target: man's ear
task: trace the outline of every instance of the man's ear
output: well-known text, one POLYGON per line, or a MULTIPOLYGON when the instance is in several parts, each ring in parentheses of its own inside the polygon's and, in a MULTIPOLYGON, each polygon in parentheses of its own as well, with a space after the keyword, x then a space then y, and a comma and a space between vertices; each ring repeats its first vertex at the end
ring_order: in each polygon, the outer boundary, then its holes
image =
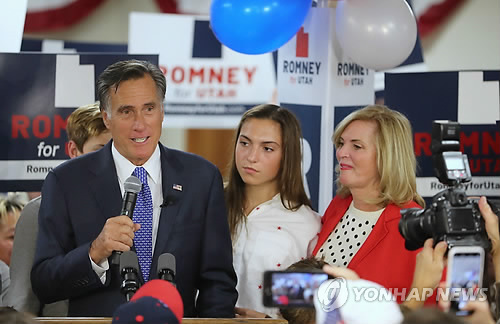
POLYGON ((68 155, 69 155, 71 159, 79 156, 83 154, 83 153, 78 150, 76 143, 72 140, 71 139, 68 143, 68 155))
POLYGON ((109 117, 106 111, 107 110, 102 110, 102 115, 103 121, 107 129, 110 129, 110 122, 109 117))

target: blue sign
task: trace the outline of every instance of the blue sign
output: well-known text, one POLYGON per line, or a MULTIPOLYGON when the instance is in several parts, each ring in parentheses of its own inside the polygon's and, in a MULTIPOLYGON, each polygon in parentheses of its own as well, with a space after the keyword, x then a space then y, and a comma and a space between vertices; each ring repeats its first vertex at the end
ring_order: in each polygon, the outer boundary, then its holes
POLYGON ((69 158, 66 151, 66 121, 71 112, 79 106, 92 103, 96 100, 95 89, 96 80, 105 67, 117 61, 134 58, 146 60, 158 65, 158 55, 94 54, 67 55, 26 53, 16 54, 0 53, 0 94, 3 105, 0 121, 0 157, 0 191, 39 191, 48 171, 63 161, 69 158), (84 93, 86 102, 78 102, 84 93))
POLYGON ((467 154, 473 179, 470 183, 463 185, 469 195, 500 196, 500 132, 496 123, 500 115, 499 99, 500 95, 500 71, 467 71, 463 72, 445 72, 386 74, 385 79, 385 102, 390 108, 398 110, 407 116, 413 126, 415 151, 419 167, 417 175, 417 181, 419 192, 425 197, 430 197, 439 191, 446 188, 435 177, 431 156, 431 137, 432 121, 437 120, 445 120, 458 121, 461 125, 460 139, 462 152, 467 154))

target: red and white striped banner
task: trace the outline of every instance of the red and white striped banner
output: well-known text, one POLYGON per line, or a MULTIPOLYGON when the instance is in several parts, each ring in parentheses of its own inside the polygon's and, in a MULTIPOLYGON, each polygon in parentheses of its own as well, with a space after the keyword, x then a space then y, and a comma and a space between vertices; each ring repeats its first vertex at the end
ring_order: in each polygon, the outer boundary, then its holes
MULTIPOLYGON (((102 4, 107 0, 29 0, 24 32, 36 32, 62 30, 80 22, 96 10, 102 4)), ((178 13, 177 1, 173 0, 155 0, 159 10, 164 13, 178 13)))
POLYGON ((420 37, 425 37, 432 33, 442 23, 461 5, 466 1, 463 0, 412 0, 412 7, 417 20, 418 29, 420 37))

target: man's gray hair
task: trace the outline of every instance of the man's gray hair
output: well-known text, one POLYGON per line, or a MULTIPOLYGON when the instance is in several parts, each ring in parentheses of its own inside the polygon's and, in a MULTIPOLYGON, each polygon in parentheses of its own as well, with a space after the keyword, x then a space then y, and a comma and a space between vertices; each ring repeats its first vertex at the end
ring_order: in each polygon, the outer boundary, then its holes
POLYGON ((142 78, 146 74, 150 75, 156 85, 158 97, 161 103, 163 104, 166 92, 166 79, 159 67, 147 61, 133 60, 129 60, 125 61, 119 61, 109 66, 101 73, 97 82, 97 87, 98 99, 100 102, 100 107, 101 111, 106 111, 109 117, 111 115, 110 98, 110 89, 116 92, 121 82, 131 80, 142 78))

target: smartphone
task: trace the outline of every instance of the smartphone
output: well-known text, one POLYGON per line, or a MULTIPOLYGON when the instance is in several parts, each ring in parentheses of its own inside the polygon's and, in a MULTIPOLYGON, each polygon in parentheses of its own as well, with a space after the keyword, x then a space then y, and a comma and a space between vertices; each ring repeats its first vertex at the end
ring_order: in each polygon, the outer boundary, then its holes
POLYGON ((447 275, 446 282, 447 286, 450 290, 450 312, 454 312, 457 316, 469 316, 471 312, 462 310, 468 301, 476 299, 479 296, 482 285, 484 266, 484 256, 485 252, 483 248, 478 246, 455 246, 449 250, 448 255, 447 275))
POLYGON ((282 308, 289 307, 314 307, 314 300, 315 292, 323 282, 330 278, 328 274, 318 270, 317 272, 305 271, 268 271, 264 272, 263 304, 267 307, 278 307, 282 308))

